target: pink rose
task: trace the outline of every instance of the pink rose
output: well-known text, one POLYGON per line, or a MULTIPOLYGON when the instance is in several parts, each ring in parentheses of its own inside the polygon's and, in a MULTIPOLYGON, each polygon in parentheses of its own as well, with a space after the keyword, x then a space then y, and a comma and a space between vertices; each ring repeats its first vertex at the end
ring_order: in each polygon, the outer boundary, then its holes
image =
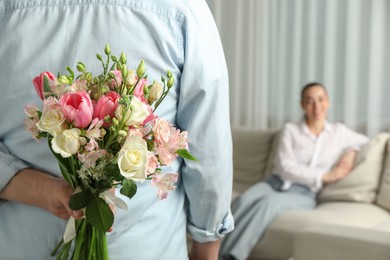
POLYGON ((60 105, 63 112, 67 121, 73 123, 74 127, 83 128, 88 126, 92 119, 93 111, 93 107, 91 99, 89 95, 84 91, 69 93, 63 95, 60 100, 60 105))
POLYGON ((48 79, 49 83, 55 81, 56 79, 54 75, 50 72, 42 72, 41 74, 33 79, 33 84, 38 95, 43 101, 44 97, 44 77, 46 77, 48 79))
MULTIPOLYGON (((116 92, 112 91, 107 94, 108 95, 102 96, 100 97, 94 109, 93 119, 94 118, 103 119, 108 115, 113 116, 115 115, 115 111, 118 106, 118 104, 120 97, 116 92)), ((107 126, 109 125, 106 121, 103 126, 107 126)))

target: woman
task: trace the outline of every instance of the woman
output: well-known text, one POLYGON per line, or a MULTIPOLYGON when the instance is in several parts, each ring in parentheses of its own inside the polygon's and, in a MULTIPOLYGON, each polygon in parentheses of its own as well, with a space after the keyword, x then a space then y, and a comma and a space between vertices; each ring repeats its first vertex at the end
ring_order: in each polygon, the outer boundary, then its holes
POLYGON ((329 98, 325 87, 319 83, 310 83, 303 87, 301 94, 301 106, 305 115, 301 123, 287 123, 282 130, 277 153, 274 164, 274 173, 267 181, 256 184, 240 196, 233 205, 233 215, 235 219, 235 231, 226 237, 222 244, 220 254, 225 259, 246 259, 257 242, 262 236, 267 227, 279 213, 287 210, 298 209, 310 209, 316 206, 316 194, 324 184, 332 183, 344 178, 351 172, 356 152, 361 145, 365 144, 369 139, 365 136, 355 132, 340 123, 331 124, 326 120, 329 107, 329 98))

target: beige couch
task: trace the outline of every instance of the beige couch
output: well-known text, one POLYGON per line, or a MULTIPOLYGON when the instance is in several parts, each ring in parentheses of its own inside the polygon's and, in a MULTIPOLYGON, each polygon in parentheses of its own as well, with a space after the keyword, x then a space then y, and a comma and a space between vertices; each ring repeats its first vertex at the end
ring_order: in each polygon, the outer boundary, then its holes
MULTIPOLYGON (((298 210, 282 213, 271 223, 264 236, 257 244, 249 259, 276 259, 317 260, 390 260, 390 151, 390 134, 382 133, 375 137, 358 153, 353 171, 348 177, 334 184, 324 187, 318 195, 318 206, 313 210, 298 210)), ((232 129, 234 152, 234 168, 233 199, 253 184, 262 180, 272 172, 272 161, 276 148, 278 131, 271 131, 244 129, 232 129)))

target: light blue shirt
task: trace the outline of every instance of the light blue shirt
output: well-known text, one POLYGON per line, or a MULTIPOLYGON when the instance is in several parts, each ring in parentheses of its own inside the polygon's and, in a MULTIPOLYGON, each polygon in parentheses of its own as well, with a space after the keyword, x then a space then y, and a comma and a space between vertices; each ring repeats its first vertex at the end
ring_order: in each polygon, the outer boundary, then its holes
MULTIPOLYGON (((181 173, 177 189, 169 194, 168 199, 161 201, 157 200, 156 189, 147 182, 140 184, 137 194, 131 201, 127 199, 128 211, 116 210, 113 232, 108 233, 109 254, 111 259, 187 259, 186 229, 195 240, 200 242, 215 241, 233 229, 233 220, 230 213, 230 206, 232 179, 232 156, 228 96, 228 76, 223 51, 215 24, 204 0, 127 0, 86 1, 76 0, 60 1, 38 0, 2 0, 0 4, 0 153, 0 190, 4 188, 13 176, 22 169, 30 166, 44 170, 52 174, 60 176, 57 163, 49 150, 46 140, 37 143, 24 128, 24 106, 30 103, 42 108, 41 101, 34 90, 32 79, 43 71, 66 73, 65 66, 75 67, 78 61, 83 61, 87 68, 96 74, 101 72, 101 66, 94 55, 103 52, 105 44, 109 42, 113 54, 119 56, 121 50, 128 55, 128 68, 135 68, 141 59, 145 60, 149 79, 158 79, 170 68, 177 83, 158 110, 159 116, 168 119, 182 129, 189 131, 190 151, 198 158, 198 162, 178 161, 167 171, 181 173)), ((39 208, 7 201, 0 201, 0 259, 50 259, 49 254, 63 234, 66 222, 39 208)))

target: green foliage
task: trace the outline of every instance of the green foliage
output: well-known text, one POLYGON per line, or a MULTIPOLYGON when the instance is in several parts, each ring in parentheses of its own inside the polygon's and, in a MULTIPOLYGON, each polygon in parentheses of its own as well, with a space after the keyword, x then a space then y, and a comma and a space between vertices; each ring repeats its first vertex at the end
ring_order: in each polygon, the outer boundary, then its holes
POLYGON ((195 161, 197 160, 196 157, 193 156, 188 150, 184 149, 180 149, 176 151, 176 155, 177 154, 181 157, 186 159, 195 161))
POLYGON ((112 225, 114 221, 114 216, 109 206, 102 198, 95 196, 91 202, 89 204, 86 209, 86 218, 89 223, 98 229, 102 231, 107 231, 112 225))
POLYGON ((74 194, 71 196, 69 204, 70 208, 74 210, 78 210, 87 207, 89 204, 94 198, 93 194, 88 190, 86 190, 74 194))
POLYGON ((46 93, 50 93, 51 91, 49 84, 48 78, 45 74, 44 77, 44 85, 43 92, 46 93))
POLYGON ((123 185, 120 191, 120 193, 126 196, 131 199, 136 193, 137 191, 137 187, 136 182, 130 179, 124 179, 122 185, 123 185))
POLYGON ((110 165, 105 168, 105 172, 107 172, 106 176, 112 176, 114 181, 120 181, 124 178, 123 177, 120 173, 120 172, 119 168, 117 164, 111 163, 110 165))

